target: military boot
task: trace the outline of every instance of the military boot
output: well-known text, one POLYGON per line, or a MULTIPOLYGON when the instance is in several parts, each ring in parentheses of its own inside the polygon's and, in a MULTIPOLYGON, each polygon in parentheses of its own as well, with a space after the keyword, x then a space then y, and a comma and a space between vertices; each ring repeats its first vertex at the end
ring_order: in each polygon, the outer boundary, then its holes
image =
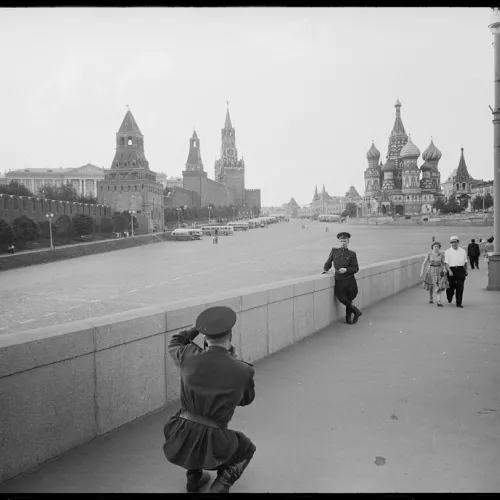
POLYGON ((218 472, 217 477, 212 484, 210 488, 209 493, 229 493, 229 489, 241 476, 243 472, 251 460, 253 456, 252 456, 234 464, 221 468, 218 472))
POLYGON ((352 305, 351 308, 353 310, 354 314, 352 321, 353 324, 357 323, 358 320, 362 313, 356 306, 352 305))
POLYGON ((346 313, 346 323, 351 325, 352 324, 353 324, 351 316, 353 314, 350 312, 346 313))
POLYGON ((193 493, 198 492, 200 488, 210 480, 210 474, 202 470, 194 469, 189 469, 186 473, 187 478, 187 482, 186 489, 188 493, 193 493))

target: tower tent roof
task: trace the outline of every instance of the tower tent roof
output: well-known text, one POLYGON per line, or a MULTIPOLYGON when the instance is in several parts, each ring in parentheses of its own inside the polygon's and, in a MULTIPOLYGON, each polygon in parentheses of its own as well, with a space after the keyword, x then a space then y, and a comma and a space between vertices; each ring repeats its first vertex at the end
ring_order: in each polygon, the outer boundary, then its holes
POLYGON ((193 132, 192 139, 198 139, 198 137, 196 131, 194 130, 193 132))
POLYGON ((294 208, 300 208, 300 207, 294 198, 295 197, 291 197, 290 202, 288 204, 289 207, 294 208))
POLYGON ((128 110, 123 120, 118 133, 121 134, 125 134, 132 133, 142 135, 142 133, 139 128, 135 119, 130 110, 128 110))
POLYGON ((473 180, 471 176, 469 175, 464 157, 464 148, 461 148, 461 156, 457 170, 455 178, 456 183, 457 182, 469 182, 473 180))
POLYGON ((347 193, 346 194, 347 197, 352 198, 360 197, 360 196, 355 187, 356 186, 351 185, 347 193))
POLYGON ((227 129, 233 129, 232 124, 229 112, 229 109, 227 109, 226 115, 225 124, 224 128, 227 129))
POLYGON ((396 112, 396 116, 393 128, 391 134, 391 136, 398 135, 406 135, 406 133, 402 122, 400 108, 401 108, 401 104, 398 99, 395 104, 396 112))

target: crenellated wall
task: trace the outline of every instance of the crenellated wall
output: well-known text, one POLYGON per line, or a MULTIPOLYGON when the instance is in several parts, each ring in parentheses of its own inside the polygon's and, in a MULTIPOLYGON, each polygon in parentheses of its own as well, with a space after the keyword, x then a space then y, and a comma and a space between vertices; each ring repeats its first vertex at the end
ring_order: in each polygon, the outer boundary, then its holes
MULTIPOLYGON (((334 298, 334 276, 318 275, 157 306, 15 334, 0 335, 0 483, 68 450, 159 408, 179 398, 179 373, 168 355, 167 346, 173 334, 191 325, 198 314, 208 306, 227 305, 237 312, 238 319, 233 332, 233 341, 242 359, 249 362, 257 361, 305 338, 344 318, 344 310, 334 298)), ((357 275, 359 294, 355 304, 363 308, 419 283, 419 276, 423 255, 419 255, 362 267, 357 275)), ((203 339, 199 336, 196 340, 200 346, 203 339)))
POLYGON ((23 196, 0 194, 0 218, 11 224, 15 219, 24 215, 38 222, 43 222, 47 220, 45 213, 53 213, 56 221, 61 214, 66 214, 72 216, 78 213, 86 213, 98 220, 104 216, 111 215, 111 208, 105 205, 83 204, 75 202, 42 199, 23 196))

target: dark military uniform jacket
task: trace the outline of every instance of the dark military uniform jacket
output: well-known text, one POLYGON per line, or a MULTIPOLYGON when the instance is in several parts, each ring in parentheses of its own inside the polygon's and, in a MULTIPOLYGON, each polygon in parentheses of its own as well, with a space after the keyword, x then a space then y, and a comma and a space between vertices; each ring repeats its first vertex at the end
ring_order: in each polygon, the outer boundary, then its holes
POLYGON ((357 256, 355 252, 346 248, 332 248, 328 258, 324 266, 324 271, 328 271, 333 266, 335 270, 335 280, 342 280, 354 278, 354 274, 359 271, 357 256), (345 268, 346 272, 342 274, 338 270, 341 268, 345 268))
POLYGON ((180 370, 181 382, 181 410, 169 420, 164 429, 165 439, 164 452, 170 462, 188 469, 214 469, 228 460, 241 444, 242 437, 248 439, 241 433, 227 429, 236 407, 249 405, 255 398, 254 379, 254 370, 251 365, 235 358, 224 347, 212 346, 205 351, 191 341, 199 334, 182 331, 173 335, 168 347, 169 353, 180 370), (188 420, 178 416, 183 409, 193 413, 217 421, 221 429, 188 420))

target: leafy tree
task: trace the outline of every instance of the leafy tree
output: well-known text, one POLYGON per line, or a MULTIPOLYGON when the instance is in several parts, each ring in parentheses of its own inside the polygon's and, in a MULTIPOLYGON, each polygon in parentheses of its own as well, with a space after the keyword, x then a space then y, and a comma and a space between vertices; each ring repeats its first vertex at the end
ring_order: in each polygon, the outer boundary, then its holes
POLYGON ((53 227, 59 234, 68 236, 72 234, 73 230, 73 224, 71 219, 69 215, 65 214, 61 214, 57 219, 53 227))
MULTIPOLYGON (((130 231, 131 226, 131 222, 132 214, 125 210, 126 211, 122 211, 120 215, 126 219, 127 223, 127 228, 125 228, 125 230, 129 229, 130 231)), ((134 214, 134 226, 133 224, 134 230, 139 228, 139 224, 137 218, 137 214, 134 214)))
POLYGON ((121 232, 126 230, 129 224, 126 218, 122 215, 118 213, 115 213, 112 218, 113 226, 113 231, 117 232, 121 232))
POLYGON ((37 194, 38 197, 48 199, 57 200, 58 198, 57 186, 51 185, 44 185, 38 189, 37 194))
POLYGON ((484 198, 484 203, 485 209, 488 209, 494 205, 494 201, 492 196, 490 193, 486 193, 485 197, 484 198))
POLYGON ((75 233, 81 236, 82 235, 93 234, 93 229, 95 222, 93 218, 88 214, 78 213, 73 216, 73 225, 75 233))
POLYGON ((15 219, 12 227, 15 233, 16 243, 17 247, 24 248, 27 242, 36 240, 40 233, 40 228, 37 222, 29 218, 25 215, 23 215, 15 219))
POLYGON ((68 201, 73 202, 78 201, 78 194, 76 190, 71 183, 67 182, 65 184, 55 187, 54 192, 55 199, 62 201, 68 201))
POLYGON ((442 197, 439 197, 434 204, 434 208, 442 213, 446 213, 446 204, 443 199, 442 197))
POLYGON ((93 204, 98 204, 98 201, 97 197, 93 197, 92 195, 81 196, 81 195, 77 197, 76 201, 80 203, 93 204))
POLYGON ((6 221, 0 218, 0 249, 5 249, 9 246, 12 245, 16 238, 16 234, 14 231, 6 221))
POLYGON ((460 204, 455 195, 456 194, 451 194, 453 195, 450 195, 446 203, 446 208, 445 213, 459 213, 463 211, 465 209, 460 204))
POLYGON ((99 231, 102 233, 111 233, 113 230, 114 226, 113 221, 111 217, 102 217, 99 226, 99 231))
POLYGON ((165 187, 164 192, 163 190, 163 195, 166 196, 170 193, 173 192, 174 187, 165 187))
POLYGON ((347 216, 352 217, 356 217, 357 215, 357 206, 355 203, 351 202, 350 202, 346 204, 346 207, 343 213, 342 212, 342 217, 346 217, 347 216))
POLYGON ((472 206, 473 210, 482 210, 483 208, 483 197, 479 195, 477 195, 472 201, 472 206))
POLYGON ((11 181, 6 185, 0 185, 0 194, 5 194, 21 196, 27 196, 32 197, 35 195, 27 187, 21 184, 16 181, 11 181))

